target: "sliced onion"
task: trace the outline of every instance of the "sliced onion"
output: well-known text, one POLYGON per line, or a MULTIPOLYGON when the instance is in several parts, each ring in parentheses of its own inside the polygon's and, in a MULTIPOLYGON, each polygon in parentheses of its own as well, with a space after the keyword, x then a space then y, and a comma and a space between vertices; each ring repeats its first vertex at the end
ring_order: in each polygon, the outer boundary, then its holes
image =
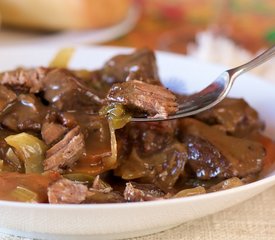
POLYGON ((192 196, 201 194, 205 194, 206 192, 205 188, 200 186, 197 187, 189 189, 186 189, 182 190, 172 197, 174 198, 178 198, 192 196))
POLYGON ((112 124, 112 121, 109 121, 110 134, 111 142, 111 156, 105 157, 103 157, 104 168, 107 169, 112 169, 116 168, 117 164, 117 144, 115 132, 115 129, 112 124))
POLYGON ((4 170, 3 169, 4 161, 2 160, 0 160, 0 172, 4 170))
POLYGON ((75 49, 73 48, 64 48, 60 50, 56 55, 49 65, 49 67, 56 68, 67 68, 70 61, 75 51, 75 49))
POLYGON ((30 190, 25 187, 21 186, 17 186, 11 193, 11 196, 15 198, 17 201, 24 202, 37 203, 38 201, 38 197, 37 193, 34 192, 30 190))
POLYGON ((45 153, 47 149, 45 143, 36 137, 32 135, 23 132, 23 133, 18 134, 14 135, 11 135, 5 138, 5 141, 15 150, 16 154, 20 160, 24 163, 26 173, 42 173, 43 171, 43 162, 45 157, 45 153))
POLYGON ((108 120, 109 124, 111 143, 111 156, 105 157, 104 156, 103 161, 105 169, 113 169, 117 167, 117 142, 115 132, 116 128, 117 129, 123 128, 131 119, 131 116, 127 113, 126 112, 123 106, 123 105, 115 103, 116 104, 111 104, 106 107, 103 108, 100 112, 101 115, 106 115, 108 120))

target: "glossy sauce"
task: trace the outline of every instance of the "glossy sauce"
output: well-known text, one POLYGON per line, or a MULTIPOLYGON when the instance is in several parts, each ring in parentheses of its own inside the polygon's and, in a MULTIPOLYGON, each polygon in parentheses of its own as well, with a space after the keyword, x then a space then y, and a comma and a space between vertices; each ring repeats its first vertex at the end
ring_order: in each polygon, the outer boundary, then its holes
POLYGON ((0 199, 2 200, 15 201, 20 201, 13 192, 18 186, 25 188, 37 194, 37 202, 41 203, 45 203, 48 201, 47 192, 47 188, 49 184, 53 181, 57 180, 61 176, 57 173, 50 173, 41 175, 35 174, 21 174, 10 172, 3 172, 1 173, 0 184, 0 199))

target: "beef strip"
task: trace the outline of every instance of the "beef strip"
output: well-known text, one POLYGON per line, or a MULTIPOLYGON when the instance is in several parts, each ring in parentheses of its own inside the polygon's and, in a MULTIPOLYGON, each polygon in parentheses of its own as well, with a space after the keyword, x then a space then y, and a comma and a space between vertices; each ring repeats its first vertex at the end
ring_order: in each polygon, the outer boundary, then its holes
POLYGON ((9 105, 15 101, 17 97, 15 93, 13 91, 2 85, 0 85, 0 115, 1 113, 1 112, 5 110, 9 105))
POLYGON ((103 81, 110 83, 119 83, 130 80, 137 80, 152 84, 160 84, 156 62, 156 59, 153 51, 146 49, 140 49, 131 54, 127 55, 118 55, 114 57, 107 61, 103 67, 102 72, 102 77, 103 81))
POLYGON ((85 146, 84 137, 80 130, 80 127, 75 127, 67 133, 63 139, 57 143, 46 152, 46 158, 44 161, 44 169, 45 171, 52 170, 61 171, 65 168, 71 167, 83 154, 85 150, 85 146))
POLYGON ((6 127, 16 132, 25 131, 30 131, 30 130, 38 132, 41 130, 41 126, 44 119, 47 111, 47 107, 43 105, 40 101, 35 95, 31 94, 21 94, 17 97, 17 101, 11 106, 5 112, 0 118, 0 122, 6 127))
POLYGON ((13 89, 18 90, 18 89, 22 91, 23 90, 24 92, 37 93, 42 89, 42 80, 45 76, 47 73, 48 69, 40 67, 41 68, 27 69, 20 68, 18 69, 13 71, 9 71, 4 73, 0 76, 0 84, 1 84, 12 87, 13 89))
POLYGON ((126 187, 124 191, 124 199, 128 202, 137 202, 146 201, 159 200, 164 199, 165 193, 155 186, 151 184, 140 184, 132 182, 128 182, 130 183, 126 183, 126 187))
POLYGON ((92 90, 85 85, 84 81, 76 77, 70 72, 66 70, 62 69, 54 69, 47 74, 43 80, 43 85, 44 97, 47 101, 58 109, 63 111, 72 110, 79 110, 81 109, 90 113, 92 113, 98 110, 102 101, 92 90))
POLYGON ((183 141, 185 141, 185 136, 188 136, 186 141, 188 149, 188 162, 196 173, 198 178, 209 179, 218 176, 229 178, 227 177, 244 177, 251 174, 257 174, 262 168, 265 155, 265 151, 263 146, 261 143, 246 139, 228 136, 222 131, 197 120, 189 118, 180 119, 180 135, 183 141), (189 140, 189 135, 196 137, 189 140))
POLYGON ((220 103, 214 107, 209 110, 203 112, 196 115, 195 118, 202 121, 214 126, 224 131, 228 134, 239 137, 244 137, 256 131, 257 132, 263 129, 263 124, 260 120, 257 112, 251 107, 249 105, 244 99, 240 99, 226 98, 220 103))
POLYGON ((47 191, 49 202, 49 203, 54 204, 78 204, 84 201, 86 198, 88 192, 88 188, 85 185, 63 178, 53 183, 49 186, 47 191))
POLYGON ((178 105, 176 101, 176 96, 171 92, 162 86, 154 85, 135 80, 124 82, 125 83, 114 84, 111 88, 108 94, 107 99, 108 102, 117 102, 127 106, 128 108, 148 113, 152 117, 157 117, 166 118, 170 115, 176 113, 178 109, 178 105))

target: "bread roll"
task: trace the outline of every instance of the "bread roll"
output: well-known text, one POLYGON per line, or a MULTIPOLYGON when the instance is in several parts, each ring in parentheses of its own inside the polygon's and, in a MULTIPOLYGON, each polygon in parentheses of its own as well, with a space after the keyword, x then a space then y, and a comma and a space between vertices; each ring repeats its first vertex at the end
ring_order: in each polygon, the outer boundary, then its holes
POLYGON ((0 15, 2 15, 2 21, 3 25, 8 25, 22 28, 26 28, 44 30, 65 30, 72 29, 76 30, 85 29, 97 28, 109 26, 117 23, 126 17, 131 1, 132 0, 0 0, 0 15))

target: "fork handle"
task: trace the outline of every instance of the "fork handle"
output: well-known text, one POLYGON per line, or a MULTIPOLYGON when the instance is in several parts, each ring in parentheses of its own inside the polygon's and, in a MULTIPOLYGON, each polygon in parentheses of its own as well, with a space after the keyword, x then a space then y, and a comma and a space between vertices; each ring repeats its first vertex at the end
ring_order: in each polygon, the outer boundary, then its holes
POLYGON ((244 64, 235 68, 231 69, 227 71, 232 78, 234 79, 239 76, 239 75, 248 71, 260 65, 274 57, 275 53, 275 45, 273 45, 273 46, 269 48, 262 53, 258 56, 252 60, 247 63, 244 64))

